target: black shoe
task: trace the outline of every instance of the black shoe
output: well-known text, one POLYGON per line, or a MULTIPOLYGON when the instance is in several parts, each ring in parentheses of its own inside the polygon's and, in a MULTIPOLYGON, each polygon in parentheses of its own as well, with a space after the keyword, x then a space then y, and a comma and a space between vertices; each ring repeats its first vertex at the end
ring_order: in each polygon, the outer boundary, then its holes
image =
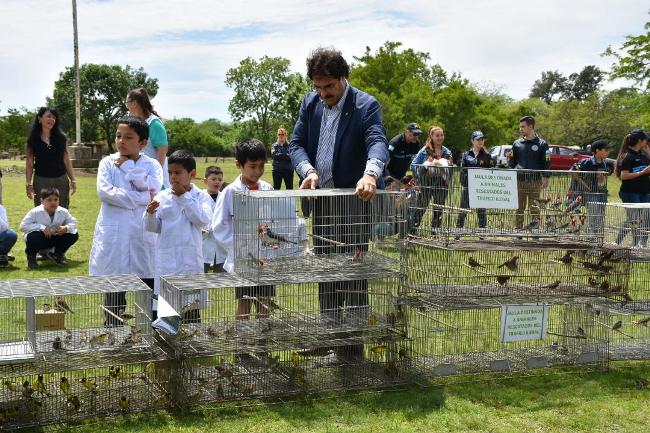
POLYGON ((63 266, 67 265, 67 260, 64 254, 53 252, 47 252, 47 257, 53 261, 59 266, 63 266))
POLYGON ((15 261, 15 257, 13 255, 7 254, 7 257, 8 261, 12 262, 15 261))
POLYGON ((9 265, 9 261, 6 255, 0 255, 0 268, 7 268, 9 265))
POLYGON ((36 255, 28 255, 27 257, 28 265, 28 269, 30 270, 34 270, 38 269, 38 265, 36 257, 36 255))

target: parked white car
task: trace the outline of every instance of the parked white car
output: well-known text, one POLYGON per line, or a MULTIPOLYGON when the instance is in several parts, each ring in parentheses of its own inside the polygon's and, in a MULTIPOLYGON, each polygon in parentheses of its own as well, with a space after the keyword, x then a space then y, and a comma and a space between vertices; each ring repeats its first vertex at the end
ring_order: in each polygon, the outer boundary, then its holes
POLYGON ((502 145, 498 146, 495 146, 488 149, 488 152, 491 156, 495 167, 506 168, 508 167, 508 153, 511 152, 512 146, 510 145, 502 145))

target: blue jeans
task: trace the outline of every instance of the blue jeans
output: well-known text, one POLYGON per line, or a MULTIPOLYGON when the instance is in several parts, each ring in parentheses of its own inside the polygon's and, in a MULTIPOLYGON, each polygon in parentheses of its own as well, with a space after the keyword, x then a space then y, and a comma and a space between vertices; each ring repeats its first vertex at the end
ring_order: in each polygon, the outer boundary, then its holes
MULTIPOLYGON (((632 230, 633 242, 633 246, 646 243, 648 238, 648 232, 650 225, 650 212, 646 209, 635 209, 626 209, 627 216, 627 220, 620 229, 616 241, 617 245, 622 242, 629 231, 632 230)), ((624 203, 650 203, 650 193, 642 193, 626 192, 620 191, 619 196, 624 203)))
POLYGON ((0 255, 7 255, 16 242, 17 240, 17 235, 15 231, 8 229, 0 234, 0 255))

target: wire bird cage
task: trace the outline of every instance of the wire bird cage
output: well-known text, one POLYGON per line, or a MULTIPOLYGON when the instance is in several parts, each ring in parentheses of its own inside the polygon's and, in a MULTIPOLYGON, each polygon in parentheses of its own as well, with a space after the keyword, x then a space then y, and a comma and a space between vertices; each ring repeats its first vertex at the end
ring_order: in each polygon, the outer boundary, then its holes
POLYGON ((411 194, 408 218, 408 229, 411 236, 448 243, 489 239, 529 239, 561 242, 572 241, 593 243, 602 242, 605 210, 604 204, 607 200, 606 172, 548 171, 443 167, 423 164, 411 166, 417 182, 411 194))
POLYGON ((606 233, 605 241, 611 243, 632 248, 632 261, 642 261, 650 262, 650 243, 647 238, 650 233, 650 203, 607 203, 606 210, 606 217, 605 221, 606 233))
MULTIPOLYGON (((53 362, 39 362, 35 364, 0 365, 0 376, 2 380, 2 388, 0 392, 0 430, 6 430, 81 420, 81 419, 157 409, 169 407, 172 402, 168 388, 172 370, 166 368, 166 363, 161 361, 153 361, 144 362, 136 357, 127 356, 111 364, 99 363, 93 367, 77 368, 60 360, 53 362)), ((153 360, 161 355, 161 351, 154 351, 147 356, 153 360)))
POLYGON ((344 268, 380 268, 397 270, 406 227, 407 193, 387 191, 379 191, 371 202, 365 202, 356 197, 352 189, 318 190, 264 191, 244 191, 236 193, 234 201, 234 246, 235 272, 245 278, 256 281, 268 276, 280 279, 298 275, 303 278, 308 275, 326 274, 344 268))
POLYGON ((341 282, 339 274, 332 274, 327 278, 309 278, 310 282, 276 283, 269 279, 257 284, 232 274, 207 274, 188 276, 167 276, 162 278, 160 295, 180 314, 183 320, 179 334, 175 336, 162 335, 175 350, 179 357, 217 355, 222 356, 260 354, 295 350, 323 355, 337 348, 359 351, 364 343, 388 342, 402 339, 405 333, 405 321, 397 306, 397 296, 402 278, 398 273, 380 275, 375 274, 358 274, 353 278, 341 282))
POLYGON ((505 374, 516 372, 542 374, 553 368, 575 367, 580 370, 589 369, 605 369, 608 364, 608 331, 606 314, 586 304, 561 303, 555 304, 530 302, 525 298, 512 298, 499 302, 491 301, 479 306, 461 302, 457 299, 436 299, 432 301, 424 298, 410 297, 407 303, 407 315, 410 346, 408 353, 413 373, 425 379, 442 382, 445 377, 483 373, 505 374))
POLYGON ((153 334, 151 328, 151 290, 139 278, 129 275, 0 281, 0 364, 24 362, 35 358, 46 359, 62 356, 84 366, 93 365, 96 359, 128 351, 135 353, 139 351, 146 353, 153 344, 153 334))
POLYGON ((364 389, 376 389, 402 386, 412 383, 413 379, 402 364, 406 358, 405 345, 394 341, 379 341, 362 345, 365 357, 337 357, 333 352, 321 357, 304 357, 298 350, 273 351, 262 353, 252 353, 247 355, 198 357, 188 358, 183 361, 182 376, 183 394, 188 396, 187 401, 191 404, 270 397, 278 397, 299 394, 309 394, 333 391, 364 389))
POLYGON ((610 311, 608 324, 611 331, 609 341, 610 359, 615 360, 646 360, 650 359, 650 314, 640 314, 616 308, 610 311))
POLYGON ((605 296, 619 300, 628 299, 629 249, 623 248, 599 247, 587 248, 578 244, 565 244, 561 251, 553 247, 539 249, 539 245, 522 242, 518 245, 489 242, 474 245, 469 243, 456 245, 453 249, 434 248, 426 242, 415 239, 408 242, 405 263, 406 282, 404 288, 406 293, 419 293, 442 297, 543 296, 567 297, 576 296, 605 296))

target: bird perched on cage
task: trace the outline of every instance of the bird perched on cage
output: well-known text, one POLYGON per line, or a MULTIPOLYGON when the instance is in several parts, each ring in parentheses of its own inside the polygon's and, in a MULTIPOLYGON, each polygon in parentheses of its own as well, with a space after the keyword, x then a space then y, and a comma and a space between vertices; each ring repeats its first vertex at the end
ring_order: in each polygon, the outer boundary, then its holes
POLYGON ((558 209, 562 204, 562 198, 560 194, 558 193, 555 199, 550 205, 550 207, 554 209, 558 209))
POLYGON ((553 290, 558 288, 561 283, 561 281, 559 280, 557 280, 552 283, 544 286, 542 287, 544 288, 553 290))
POLYGON ((581 262, 585 268, 597 271, 601 273, 605 273, 609 272, 612 268, 611 266, 604 265, 600 265, 586 261, 581 262))
POLYGON ((127 312, 124 312, 118 316, 124 321, 122 322, 127 322, 135 318, 135 316, 134 315, 127 312))
POLYGON ((79 382, 87 389, 95 394, 98 390, 98 386, 95 382, 90 379, 83 377, 79 382))
POLYGON ((223 362, 220 364, 215 365, 215 369, 216 369, 220 377, 225 378, 229 378, 233 376, 233 372, 231 367, 228 363, 223 362))
POLYGON ((622 328, 622 324, 623 324, 622 320, 618 320, 620 321, 615 322, 615 324, 611 326, 611 330, 618 331, 622 328))
POLYGON ((540 218, 538 215, 534 215, 532 220, 525 226, 524 225, 523 230, 527 231, 531 231, 540 227, 540 218))
POLYGON ((34 382, 33 387, 35 391, 40 393, 42 395, 49 396, 50 394, 47 390, 45 386, 43 375, 42 373, 38 373, 36 380, 34 382))
POLYGON ((516 271, 518 269, 518 265, 517 262, 519 258, 519 256, 514 256, 509 259, 497 267, 498 268, 505 267, 512 271, 516 271))
POLYGON ((552 232, 556 230, 557 228, 557 224, 555 218, 551 219, 550 217, 547 217, 546 224, 546 229, 548 232, 552 232))
POLYGON ((52 346, 53 350, 57 351, 62 350, 63 350, 63 344, 61 338, 57 336, 53 341, 52 346))
POLYGON ((583 328, 579 326, 578 326, 576 330, 578 336, 582 338, 586 338, 586 334, 583 328))
POLYGON ((496 278, 497 282, 501 285, 505 285, 507 283, 510 278, 510 276, 504 275, 498 275, 496 278))
POLYGON ((264 261, 264 260, 260 258, 256 258, 253 254, 249 252, 248 255, 248 256, 251 260, 252 263, 257 265, 259 266, 263 266, 265 262, 264 261))
POLYGON ((78 412, 81 408, 81 402, 78 396, 74 395, 67 397, 66 402, 67 406, 71 408, 78 412))
POLYGON ((626 292, 622 295, 625 302, 632 302, 635 300, 626 292))
POLYGON ((125 377, 125 375, 121 368, 122 367, 116 366, 118 367, 110 366, 109 369, 109 377, 113 379, 121 379, 125 377))
POLYGON ((378 321, 378 319, 376 315, 372 313, 368 316, 368 322, 370 326, 374 326, 377 325, 378 321))
POLYGON ((566 205, 565 209, 565 213, 570 213, 575 210, 579 208, 582 204, 583 199, 581 195, 578 195, 575 200, 573 200, 566 205))
POLYGON ((549 346, 550 349, 556 351, 558 349, 559 345, 560 344, 556 341, 553 341, 549 346))
POLYGON ((633 321, 634 324, 643 326, 648 327, 648 325, 650 321, 650 316, 643 319, 641 319, 637 321, 633 321))
POLYGON ((90 346, 93 348, 97 346, 105 343, 108 337, 108 333, 101 333, 91 337, 90 342, 90 346))
POLYGON ((537 206, 541 208, 545 208, 547 204, 551 202, 552 201, 552 197, 549 193, 544 199, 538 198, 534 198, 533 201, 537 206))
POLYGON ((57 311, 64 312, 68 312, 72 314, 74 314, 74 313, 69 306, 63 297, 57 295, 55 303, 55 306, 54 306, 57 311))
POLYGON ((598 265, 602 265, 607 261, 611 259, 615 251, 613 250, 607 250, 605 251, 604 251, 600 254, 598 262, 597 261, 598 265))
POLYGON ((262 242, 262 244, 266 246, 270 246, 274 248, 278 248, 281 243, 297 244, 297 242, 292 241, 286 238, 286 237, 274 232, 269 226, 268 224, 258 224, 258 236, 262 242))
POLYGON ((576 215, 571 215, 570 218, 570 228, 566 232, 572 234, 577 233, 581 230, 581 226, 577 224, 577 220, 575 216, 576 215))
POLYGON ((561 262, 565 264, 571 264, 573 261, 573 256, 572 258, 573 251, 567 251, 563 256, 558 259, 561 262))
POLYGON ((201 299, 197 298, 182 307, 181 312, 180 310, 181 315, 185 314, 192 310, 198 309, 198 307, 200 303, 200 300, 201 299))
POLYGON ((301 361, 299 354, 296 352, 292 352, 290 358, 290 360, 294 367, 298 367, 300 365, 301 361))
POLYGON ((130 400, 125 396, 121 396, 119 401, 118 404, 120 408, 122 411, 126 411, 129 409, 130 405, 130 400))
POLYGON ((468 265, 473 268, 478 267, 483 267, 477 260, 472 257, 469 257, 468 260, 468 265))
POLYGON ((22 391, 21 389, 22 395, 23 397, 28 399, 32 397, 34 390, 28 380, 25 380, 22 385, 22 391))
POLYGON ((608 281, 604 280, 603 280, 599 286, 599 289, 604 291, 608 291, 610 289, 610 285, 608 281))
POLYGON ((401 347, 400 348, 398 351, 398 356, 399 358, 403 358, 407 357, 408 353, 406 349, 407 348, 401 347))
POLYGON ((4 386, 8 389, 13 392, 17 392, 17 387, 15 383, 8 381, 10 380, 5 380, 3 383, 4 386))
POLYGON ((369 351, 374 354, 379 355, 383 354, 385 351, 387 347, 388 346, 382 345, 377 345, 379 346, 374 346, 369 348, 369 351))
POLYGON ((47 312, 51 310, 52 308, 51 304, 47 303, 43 303, 45 304, 42 304, 42 308, 41 308, 43 312, 47 312))
POLYGON ((360 247, 356 247, 353 256, 348 259, 352 261, 354 262, 357 262, 362 260, 362 251, 360 247))
POLYGON ((73 341, 73 335, 71 331, 70 330, 66 330, 66 331, 63 342, 65 346, 71 346, 73 341))
POLYGON ((588 282, 589 286, 594 287, 598 286, 598 282, 597 279, 592 276, 589 276, 588 278, 588 282))
POLYGON ((59 386, 62 392, 66 395, 68 395, 69 394, 71 389, 70 384, 68 380, 65 376, 62 376, 60 380, 60 382, 59 386))

